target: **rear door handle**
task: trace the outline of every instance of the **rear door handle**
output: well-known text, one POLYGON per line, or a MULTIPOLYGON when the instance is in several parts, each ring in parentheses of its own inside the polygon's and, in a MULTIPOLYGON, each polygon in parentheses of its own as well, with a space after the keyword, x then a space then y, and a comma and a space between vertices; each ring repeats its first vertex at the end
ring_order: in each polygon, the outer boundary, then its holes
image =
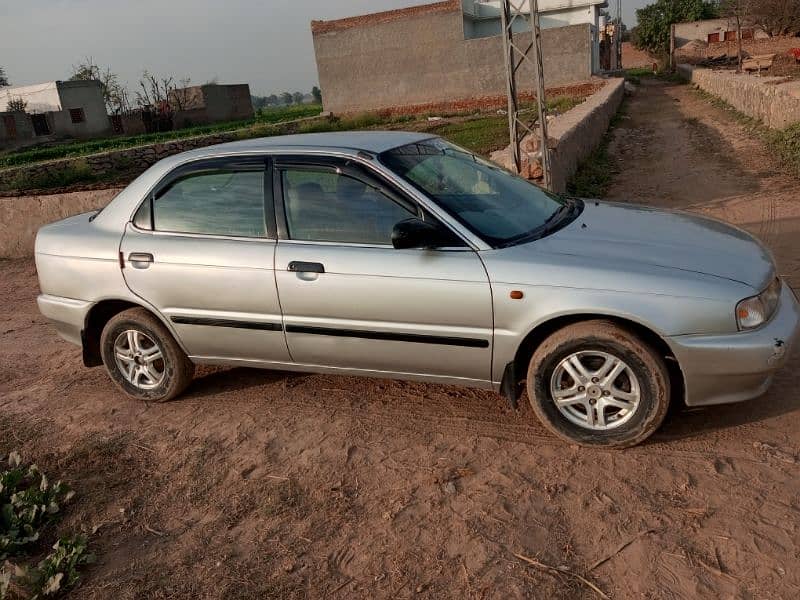
POLYGON ((288 270, 294 272, 317 273, 325 273, 325 269, 323 263, 314 262, 292 261, 288 265, 288 270))
POLYGON ((141 253, 137 252, 129 254, 129 260, 131 264, 134 268, 141 269, 146 269, 154 262, 154 258, 152 254, 148 253, 141 253))

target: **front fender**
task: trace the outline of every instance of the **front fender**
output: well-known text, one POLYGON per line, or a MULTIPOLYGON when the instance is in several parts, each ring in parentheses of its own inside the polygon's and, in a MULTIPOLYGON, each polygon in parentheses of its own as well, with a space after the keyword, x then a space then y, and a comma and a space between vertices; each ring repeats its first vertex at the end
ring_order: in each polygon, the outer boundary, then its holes
POLYGON ((529 334, 549 322, 566 317, 595 318, 616 318, 635 323, 662 338, 679 335, 726 332, 735 328, 734 304, 715 299, 678 297, 661 294, 649 294, 550 286, 528 286, 516 284, 493 284, 495 325, 492 379, 498 385, 507 365, 515 359, 518 349, 529 334), (510 298, 511 291, 522 291, 523 297, 517 300, 510 298))

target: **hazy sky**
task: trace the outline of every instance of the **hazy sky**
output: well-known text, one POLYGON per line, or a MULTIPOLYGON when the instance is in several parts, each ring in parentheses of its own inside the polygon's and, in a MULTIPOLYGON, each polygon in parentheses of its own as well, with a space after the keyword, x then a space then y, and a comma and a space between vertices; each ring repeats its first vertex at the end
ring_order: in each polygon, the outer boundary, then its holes
MULTIPOLYGON (((0 62, 14 86, 68 78, 72 65, 89 55, 101 66, 109 66, 133 89, 143 69, 162 75, 189 77, 197 84, 216 77, 223 83, 250 82, 252 92, 258 94, 309 89, 317 80, 310 26, 311 19, 331 19, 426 3, 422 0, 154 0, 0 0, 0 62)), ((624 21, 631 27, 634 23, 634 10, 653 0, 623 0, 624 21)))

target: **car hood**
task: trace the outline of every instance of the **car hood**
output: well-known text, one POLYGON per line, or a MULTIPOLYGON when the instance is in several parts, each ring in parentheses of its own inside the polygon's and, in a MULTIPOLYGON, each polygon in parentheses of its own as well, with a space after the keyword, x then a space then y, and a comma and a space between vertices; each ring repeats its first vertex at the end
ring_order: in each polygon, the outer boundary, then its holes
POLYGON ((635 263, 708 275, 746 284, 759 292, 774 275, 774 262, 768 250, 751 235, 737 228, 719 221, 683 212, 667 211, 634 205, 587 201, 583 213, 570 225, 535 243, 537 252, 590 257, 593 261, 604 260, 619 266, 635 263))

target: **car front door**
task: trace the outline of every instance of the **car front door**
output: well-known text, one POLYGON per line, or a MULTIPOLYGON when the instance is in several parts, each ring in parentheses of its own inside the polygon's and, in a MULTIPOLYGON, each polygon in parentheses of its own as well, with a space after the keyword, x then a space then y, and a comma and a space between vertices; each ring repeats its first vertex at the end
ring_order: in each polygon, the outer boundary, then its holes
POLYGON ((490 382, 493 325, 491 292, 484 266, 476 253, 456 237, 455 247, 444 249, 394 249, 390 238, 394 224, 410 217, 433 218, 369 169, 351 161, 288 156, 276 159, 275 174, 276 209, 279 239, 276 251, 276 279, 282 308, 287 342, 293 361, 302 364, 397 375, 419 376, 478 382, 490 382))
POLYGON ((142 205, 127 228, 121 246, 124 277, 130 289, 159 310, 171 324, 190 356, 196 359, 271 362, 286 362, 290 360, 282 330, 281 317, 273 268, 276 242, 272 196, 272 167, 265 157, 240 157, 196 161, 178 168, 162 181, 142 205))

